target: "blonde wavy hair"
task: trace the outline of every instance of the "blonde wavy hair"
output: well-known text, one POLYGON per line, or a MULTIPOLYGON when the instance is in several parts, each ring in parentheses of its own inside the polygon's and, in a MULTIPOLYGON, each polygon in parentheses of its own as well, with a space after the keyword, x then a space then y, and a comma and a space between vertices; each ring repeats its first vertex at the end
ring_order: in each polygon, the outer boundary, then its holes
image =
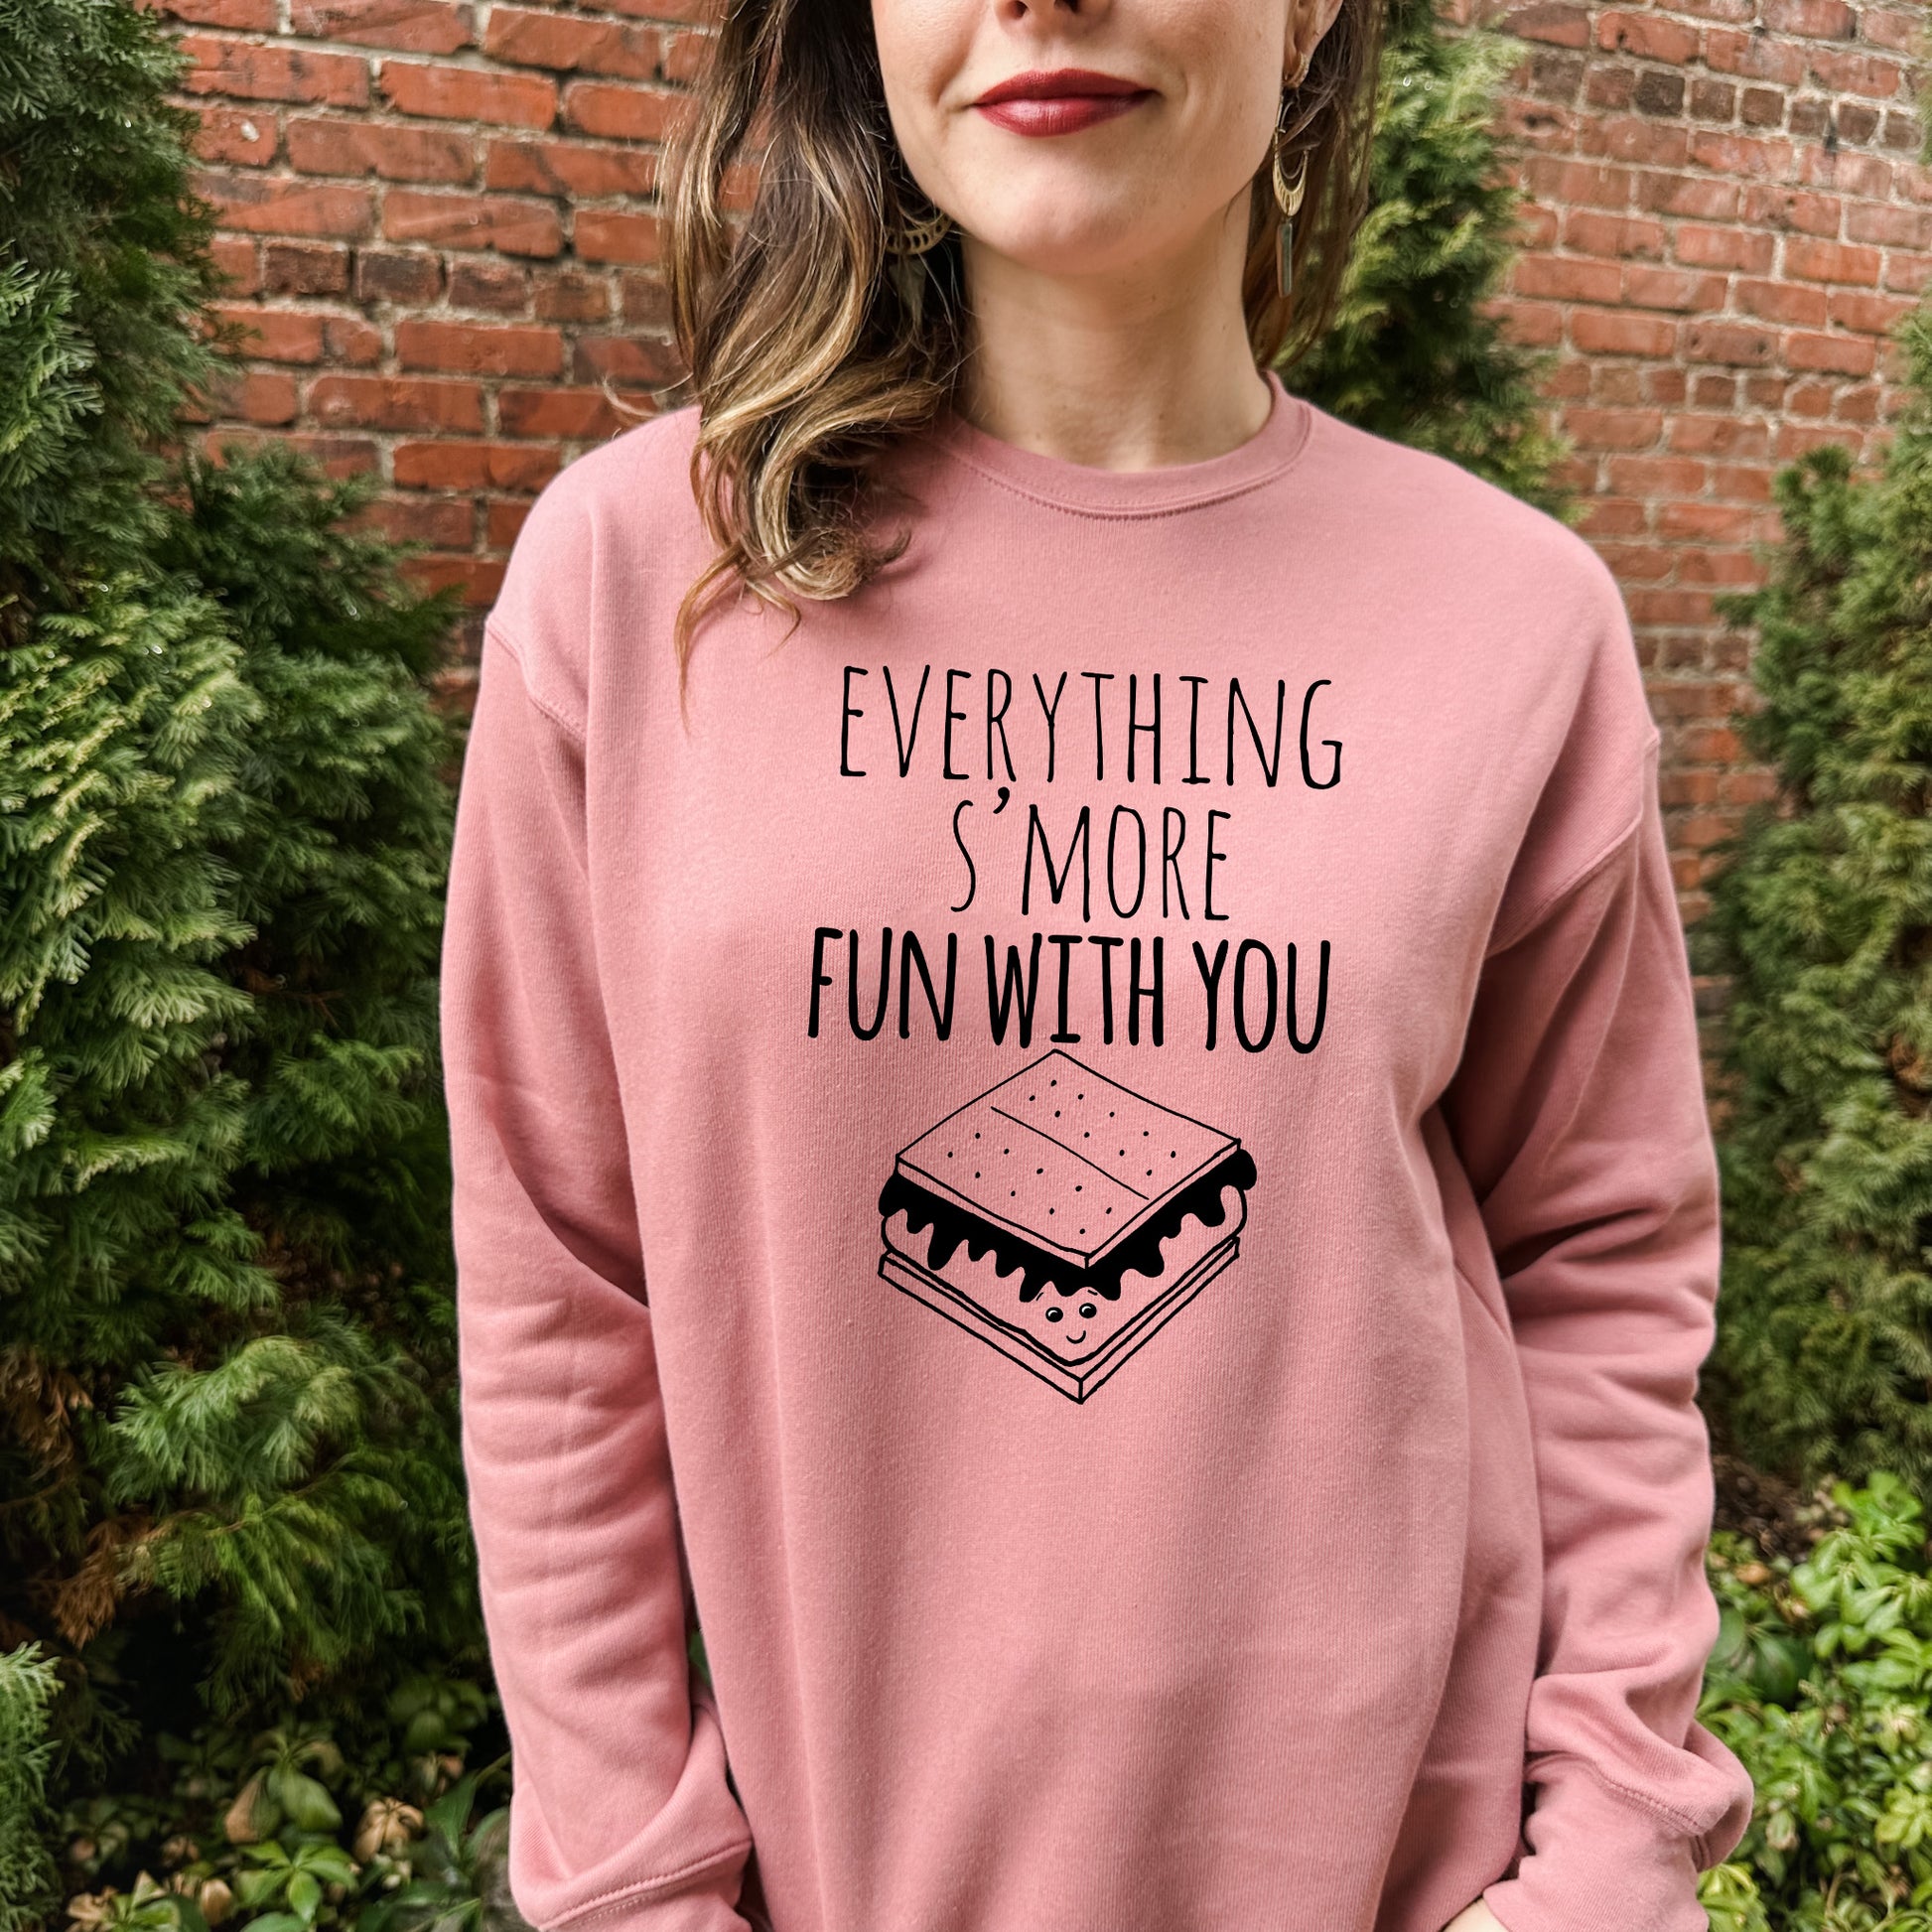
MULTIPOLYGON (((676 342, 688 375, 677 385, 700 405, 690 483, 717 554, 684 594, 673 629, 681 689, 698 624, 723 600, 746 591, 799 620, 798 602, 849 595, 904 550, 910 532, 876 538, 872 469, 888 444, 932 423, 953 396, 964 345, 965 307, 957 230, 896 271, 887 234, 930 211, 900 159, 888 114, 868 0, 728 0, 666 166, 667 277, 676 342), (756 187, 740 221, 727 212, 730 189, 755 165, 756 187)), ((1365 195, 1377 57, 1387 0, 1345 0, 1285 115, 1284 164, 1290 178, 1307 166, 1306 203, 1295 224, 1294 299, 1278 295, 1272 154, 1255 175, 1242 293, 1256 363, 1289 366, 1326 327, 1365 195)))

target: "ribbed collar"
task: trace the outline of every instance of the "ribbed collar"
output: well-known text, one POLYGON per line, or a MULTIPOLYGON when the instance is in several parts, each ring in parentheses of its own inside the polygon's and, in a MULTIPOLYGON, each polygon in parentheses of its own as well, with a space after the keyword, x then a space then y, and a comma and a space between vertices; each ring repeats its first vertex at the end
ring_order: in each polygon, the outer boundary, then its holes
POLYGON ((1163 515, 1210 504, 1257 487, 1285 472, 1301 454, 1309 437, 1312 411, 1286 389, 1276 370, 1262 370, 1273 396, 1270 413, 1257 433, 1230 451, 1193 463, 1133 470, 1097 469, 1026 449, 992 436, 949 408, 930 432, 933 449, 1018 492, 1042 503, 1078 513, 1114 517, 1163 515))

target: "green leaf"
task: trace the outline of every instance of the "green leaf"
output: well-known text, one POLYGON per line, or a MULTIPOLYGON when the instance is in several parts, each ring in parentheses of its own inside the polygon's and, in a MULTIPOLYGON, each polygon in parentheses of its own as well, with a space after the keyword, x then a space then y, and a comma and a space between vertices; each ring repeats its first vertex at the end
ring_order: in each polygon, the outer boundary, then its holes
POLYGON ((331 1832, 342 1825, 342 1814, 326 1787, 317 1780, 301 1773, 286 1771, 274 1782, 273 1787, 278 1800, 289 1817, 299 1829, 308 1832, 331 1832))

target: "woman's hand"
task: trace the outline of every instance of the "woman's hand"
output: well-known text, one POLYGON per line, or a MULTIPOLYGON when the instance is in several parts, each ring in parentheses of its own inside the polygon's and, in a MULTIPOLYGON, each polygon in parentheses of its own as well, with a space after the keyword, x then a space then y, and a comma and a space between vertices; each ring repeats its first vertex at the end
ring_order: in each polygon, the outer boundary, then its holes
POLYGON ((1506 1932, 1501 1923, 1482 1899, 1478 1898, 1463 1909, 1444 1928, 1442 1932, 1506 1932))

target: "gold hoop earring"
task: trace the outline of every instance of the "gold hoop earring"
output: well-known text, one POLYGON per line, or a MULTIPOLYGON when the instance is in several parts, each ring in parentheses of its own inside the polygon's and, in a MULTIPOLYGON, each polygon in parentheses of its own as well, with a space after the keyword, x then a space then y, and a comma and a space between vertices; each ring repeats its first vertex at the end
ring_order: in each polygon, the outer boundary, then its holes
POLYGON ((1309 63, 1305 60, 1295 78, 1284 89, 1283 108, 1272 147, 1272 183, 1280 214, 1277 237, 1277 275, 1279 294, 1285 301, 1293 295, 1294 219, 1303 206, 1308 184, 1309 152, 1305 149, 1299 152, 1296 173, 1292 183, 1284 171, 1282 153, 1288 104, 1294 99, 1307 73, 1309 63))

